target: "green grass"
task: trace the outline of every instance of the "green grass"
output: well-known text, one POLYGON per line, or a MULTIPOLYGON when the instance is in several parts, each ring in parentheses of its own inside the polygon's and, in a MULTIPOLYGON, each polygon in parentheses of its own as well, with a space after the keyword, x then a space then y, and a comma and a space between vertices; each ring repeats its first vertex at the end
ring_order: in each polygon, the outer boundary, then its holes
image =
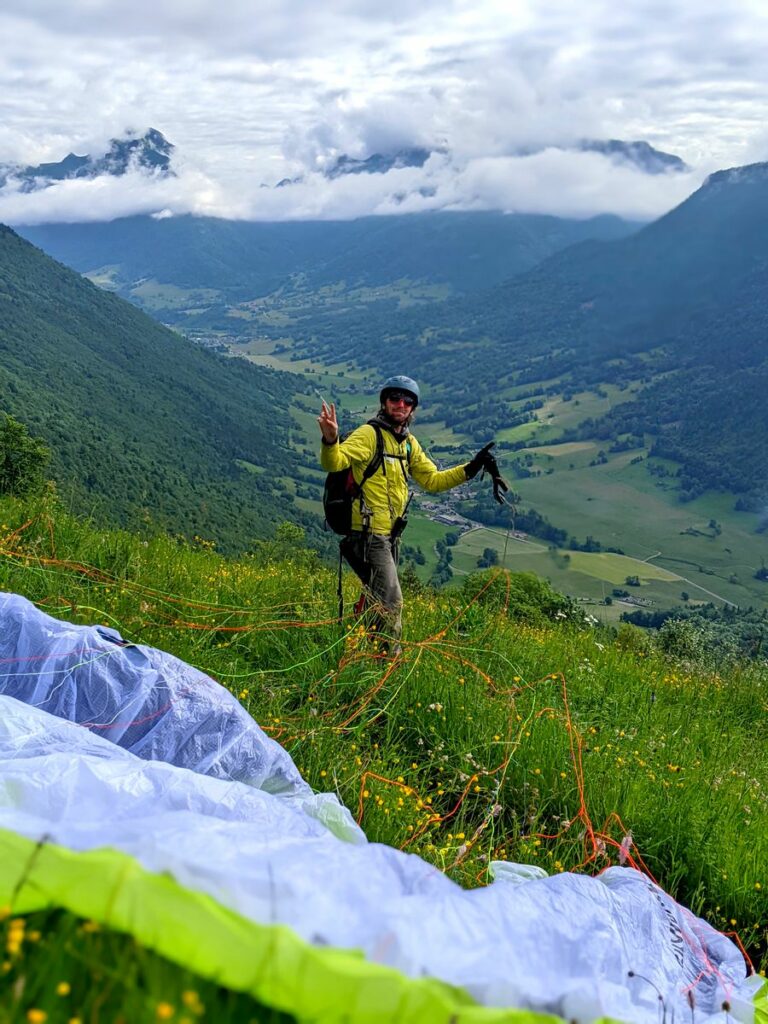
POLYGON ((426 559, 426 565, 416 565, 416 572, 420 579, 425 581, 429 579, 436 563, 437 559, 434 547, 438 540, 443 540, 450 528, 443 524, 433 522, 422 515, 417 514, 409 515, 408 527, 403 535, 403 543, 414 548, 421 547, 426 559))
MULTIPOLYGON (((507 859, 593 873, 617 860, 617 846, 627 833, 633 835, 633 853, 671 893, 722 929, 734 926, 756 961, 766 967, 768 831, 768 747, 754 740, 768 728, 768 669, 730 664, 719 671, 666 661, 642 632, 626 628, 617 638, 574 621, 548 622, 532 581, 512 575, 508 611, 504 573, 468 581, 466 590, 406 594, 404 658, 389 673, 352 620, 336 625, 335 574, 299 545, 295 527, 239 562, 225 561, 203 544, 193 548, 160 537, 145 544, 129 534, 95 532, 49 503, 31 507, 8 501, 0 504, 0 586, 42 603, 49 612, 80 622, 109 622, 130 639, 171 651, 224 683, 287 750, 315 789, 333 788, 357 814, 370 839, 416 852, 468 887, 485 882, 488 859, 507 859), (569 742, 583 744, 583 775, 575 772, 569 742), (600 844, 590 845, 588 824, 600 835, 600 844)), ((100 955, 87 949, 71 959, 73 922, 52 917, 46 925, 46 958, 82 988, 90 975, 104 977, 100 955)), ((122 939, 120 972, 135 977, 147 1007, 164 1000, 178 1007, 184 989, 203 985, 177 974, 130 974, 150 955, 122 939)), ((14 959, 7 973, 12 984, 0 989, 0 1013, 34 1004, 13 1000, 24 965, 14 959)), ((507 564, 542 555, 510 540, 507 564)), ((345 602, 350 609, 359 588, 350 573, 345 574, 345 602)), ((410 532, 409 542, 429 540, 431 525, 410 532)), ((142 1020, 126 994, 123 1016, 142 1020)), ((232 999, 207 988, 205 1003, 232 999)), ((479 532, 462 540, 481 547, 479 532)))
POLYGON ((119 279, 120 265, 108 265, 83 275, 94 284, 102 289, 112 291, 117 290, 120 286, 119 279))
MULTIPOLYGON (((347 374, 351 380, 362 379, 362 375, 344 362, 328 366, 307 358, 295 360, 290 359, 290 351, 274 352, 280 342, 268 339, 257 339, 236 346, 234 351, 249 358, 253 362, 275 369, 281 369, 289 372, 306 374, 310 384, 319 389, 323 388, 328 389, 341 382, 342 386, 347 374), (344 374, 344 378, 339 377, 340 372, 344 374)), ((330 402, 334 398, 326 396, 330 402)), ((283 344, 290 340, 285 338, 283 344)))
MULTIPOLYGON (((562 395, 554 395, 546 399, 543 406, 536 411, 536 420, 518 427, 503 429, 497 433, 497 440, 513 442, 527 441, 534 438, 541 443, 556 442, 565 430, 578 426, 584 419, 601 417, 617 405, 632 400, 637 390, 637 385, 633 385, 623 390, 614 385, 604 385, 601 394, 591 391, 577 393, 567 402, 562 395)), ((516 399, 518 388, 511 388, 501 392, 500 397, 516 399)))
MULTIPOLYGON (((453 551, 454 584, 460 585, 465 576, 477 570, 477 561, 487 547, 497 551, 500 566, 514 572, 530 572, 550 582, 555 589, 595 605, 611 593, 612 585, 607 581, 593 575, 575 570, 566 556, 573 553, 553 550, 537 539, 519 540, 499 530, 481 528, 463 534, 453 551)), ((591 607, 592 613, 603 619, 612 621, 618 618, 618 605, 609 607, 591 607)))
POLYGON ((637 575, 642 583, 654 580, 677 581, 677 576, 648 562, 621 555, 610 553, 575 552, 567 552, 571 567, 578 572, 617 584, 623 584, 627 576, 637 575))
MULTIPOLYGON (((204 307, 214 302, 220 297, 220 293, 213 289, 202 288, 188 289, 169 284, 162 284, 152 279, 148 279, 133 287, 130 292, 132 300, 145 309, 154 312, 165 309, 172 310, 187 310, 193 307, 204 307)), ((96 284, 101 284, 100 280, 94 279, 91 274, 91 278, 96 284)))
POLYGON ((514 427, 504 428, 498 431, 495 436, 496 441, 503 441, 512 443, 527 442, 534 438, 556 439, 560 432, 558 428, 547 425, 543 426, 534 420, 514 427))
POLYGON ((452 293, 450 285, 422 282, 403 278, 385 285, 348 287, 344 280, 312 290, 305 290, 298 286, 288 289, 281 288, 267 296, 241 303, 238 306, 265 319, 278 314, 292 321, 297 315, 306 315, 309 310, 344 312, 389 300, 396 300, 399 310, 430 302, 438 302, 449 298, 452 293))
MULTIPOLYGON (((639 576, 641 586, 627 588, 632 597, 641 599, 654 609, 664 609, 682 604, 682 592, 688 593, 692 602, 721 604, 722 593, 738 594, 738 588, 720 577, 700 572, 695 568, 661 560, 646 561, 610 553, 593 553, 554 550, 534 537, 522 542, 498 528, 481 528, 463 534, 453 551, 453 565, 457 581, 477 568, 477 560, 486 547, 497 551, 500 564, 513 571, 529 571, 549 581, 559 591, 590 602, 602 602, 606 596, 611 596, 614 588, 627 589, 624 585, 627 576, 639 576)), ((592 609, 593 613, 605 621, 615 621, 623 611, 632 611, 634 606, 617 601, 611 606, 592 609)), ((746 601, 742 595, 739 603, 760 606, 760 593, 746 601)), ((755 590, 761 585, 755 580, 755 590)))
POLYGON ((252 998, 226 989, 154 954, 126 935, 116 933, 62 911, 48 911, 20 917, 0 912, 0 938, 6 959, 0 963, 0 1024, 18 1024, 23 1021, 58 1024, 69 1021, 94 1022, 130 1021, 134 1024, 152 1024, 167 1019, 178 1023, 209 1020, 224 1024, 287 1024, 292 1018, 268 1007, 258 1006, 252 998), (8 952, 16 947, 15 936, 21 939, 17 953, 8 952))
POLYGON ((528 449, 524 449, 524 451, 538 457, 542 455, 557 458, 568 456, 572 458, 577 455, 582 457, 586 454, 592 456, 597 453, 598 447, 597 442, 587 441, 580 442, 567 442, 555 444, 528 449))
POLYGON ((596 418, 604 415, 616 406, 633 399, 637 390, 636 384, 623 390, 614 385, 606 385, 602 387, 603 395, 592 391, 576 393, 571 400, 565 401, 562 396, 555 396, 542 407, 537 414, 542 423, 550 422, 563 429, 577 426, 586 418, 596 418))
POLYGON ((414 429, 423 445, 428 450, 434 445, 454 445, 471 444, 470 436, 454 430, 443 421, 428 422, 423 424, 419 423, 417 414, 414 429))

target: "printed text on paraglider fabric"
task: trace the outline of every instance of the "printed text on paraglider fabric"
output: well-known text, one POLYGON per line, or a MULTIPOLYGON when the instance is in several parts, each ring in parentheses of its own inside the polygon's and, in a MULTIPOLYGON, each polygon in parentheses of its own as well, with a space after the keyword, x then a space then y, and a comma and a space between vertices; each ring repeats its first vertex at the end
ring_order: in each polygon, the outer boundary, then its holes
POLYGON ((675 957, 680 967, 684 967, 684 940, 682 931, 673 913, 667 905, 656 887, 649 883, 647 887, 658 903, 668 922, 671 940, 675 957))

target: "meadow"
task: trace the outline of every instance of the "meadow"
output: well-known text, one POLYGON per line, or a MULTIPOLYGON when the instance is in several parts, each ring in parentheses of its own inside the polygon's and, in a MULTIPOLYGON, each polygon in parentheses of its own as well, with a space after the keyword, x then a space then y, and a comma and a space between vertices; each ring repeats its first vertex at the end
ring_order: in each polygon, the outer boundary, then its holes
MULTIPOLYGON (((741 941, 758 971, 768 968, 768 787, 768 751, 759 738, 768 726, 768 668, 755 664, 702 665, 663 657, 650 636, 632 627, 601 628, 535 578, 498 569, 470 575, 456 588, 435 593, 415 582, 406 595, 404 655, 395 661, 382 660, 362 621, 336 621, 335 576, 304 546, 299 528, 287 525, 238 562, 219 557, 213 544, 101 531, 68 515, 51 494, 34 504, 0 501, 0 589, 22 593, 53 615, 75 622, 109 624, 129 640, 167 649, 221 681, 288 752, 314 789, 335 791, 353 812, 370 838, 422 856, 464 886, 484 885, 495 859, 537 864, 548 870, 596 873, 611 864, 628 863, 649 874, 683 903, 741 941)), ((198 977, 110 929, 108 921, 84 921, 54 910, 27 918, 3 907, 0 1020, 282 1020, 244 994, 221 988, 214 977, 198 977)), ((346 608, 358 594, 354 579, 345 574, 346 608)))

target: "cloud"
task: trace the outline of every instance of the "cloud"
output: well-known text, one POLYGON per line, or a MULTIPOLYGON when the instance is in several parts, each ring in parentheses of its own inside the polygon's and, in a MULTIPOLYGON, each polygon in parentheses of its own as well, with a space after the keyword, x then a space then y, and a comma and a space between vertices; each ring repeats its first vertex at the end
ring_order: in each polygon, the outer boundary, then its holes
POLYGON ((438 13, 445 7, 439 0, 421 0, 417 14, 409 0, 392 0, 384 5, 375 0, 337 0, 322 5, 310 0, 235 0, 215 4, 207 0, 165 0, 160 5, 153 0, 70 0, 65 5, 58 0, 4 0, 3 16, 25 22, 31 32, 43 26, 49 33, 74 41, 87 37, 102 46, 125 42, 129 48, 139 43, 151 52, 198 51, 210 58, 246 54, 256 60, 292 59, 342 48, 375 45, 382 32, 395 33, 410 23, 438 13))
POLYGON ((54 182, 49 187, 32 192, 22 192, 13 182, 0 191, 0 221, 13 225, 67 222, 109 221, 116 218, 138 214, 200 213, 227 208, 225 200, 217 186, 198 173, 189 171, 181 178, 162 178, 135 168, 120 177, 105 175, 92 179, 74 179, 54 182))
POLYGON ((246 220, 347 219, 363 216, 443 210, 499 209, 510 212, 545 213, 580 219, 608 212, 634 220, 648 220, 663 214, 702 183, 701 172, 650 176, 632 168, 618 165, 600 154, 549 149, 529 156, 491 156, 459 162, 450 154, 434 153, 422 168, 404 167, 381 174, 351 174, 330 180, 318 172, 307 174, 300 182, 283 188, 269 188, 252 182, 233 192, 193 168, 180 165, 178 178, 164 179, 136 170, 122 177, 58 182, 47 189, 30 194, 11 189, 0 191, 0 220, 13 224, 107 220, 134 214, 170 215, 187 213, 246 220))
POLYGON ((547 149, 540 153, 524 157, 492 157, 471 161, 456 180, 457 203, 465 203, 474 196, 476 204, 486 208, 500 208, 511 212, 546 213, 567 217, 583 218, 603 213, 612 213, 632 220, 648 220, 658 217, 682 201, 703 182, 701 172, 649 175, 629 166, 618 165, 600 154, 547 149))
POLYGON ((0 195, 0 218, 71 219, 167 209, 243 217, 352 216, 409 209, 497 206, 583 216, 600 211, 647 217, 665 211, 713 169, 768 157, 763 107, 768 83, 768 12, 754 0, 699 0, 674 6, 654 0, 618 5, 607 0, 546 0, 453 0, 450 5, 433 0, 414 5, 404 0, 259 1, 152 0, 5 0, 0 18, 0 161, 31 164, 60 159, 68 152, 99 153, 127 128, 159 127, 186 162, 174 184, 143 177, 100 183, 64 183, 36 196, 0 195), (683 158, 698 175, 652 180, 594 155, 565 154, 562 147, 582 137, 640 139, 683 158), (448 149, 452 158, 434 158, 427 167, 328 182, 318 173, 344 153, 360 158, 413 145, 448 149), (305 183, 281 190, 260 187, 299 175, 305 183), (545 147, 533 158, 519 153, 545 147))

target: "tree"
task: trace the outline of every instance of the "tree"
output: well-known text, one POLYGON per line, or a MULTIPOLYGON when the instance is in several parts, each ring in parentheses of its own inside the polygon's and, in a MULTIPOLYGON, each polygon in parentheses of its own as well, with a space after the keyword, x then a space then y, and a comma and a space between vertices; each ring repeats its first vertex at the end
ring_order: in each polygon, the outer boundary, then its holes
POLYGON ((31 437, 26 426, 9 415, 4 413, 4 420, 0 426, 0 495, 26 496, 39 489, 43 482, 43 473, 50 459, 50 451, 41 439, 31 437))
POLYGON ((423 584, 416 573, 414 562, 411 560, 407 560, 400 572, 400 581, 403 589, 414 594, 422 593, 425 589, 423 584))

